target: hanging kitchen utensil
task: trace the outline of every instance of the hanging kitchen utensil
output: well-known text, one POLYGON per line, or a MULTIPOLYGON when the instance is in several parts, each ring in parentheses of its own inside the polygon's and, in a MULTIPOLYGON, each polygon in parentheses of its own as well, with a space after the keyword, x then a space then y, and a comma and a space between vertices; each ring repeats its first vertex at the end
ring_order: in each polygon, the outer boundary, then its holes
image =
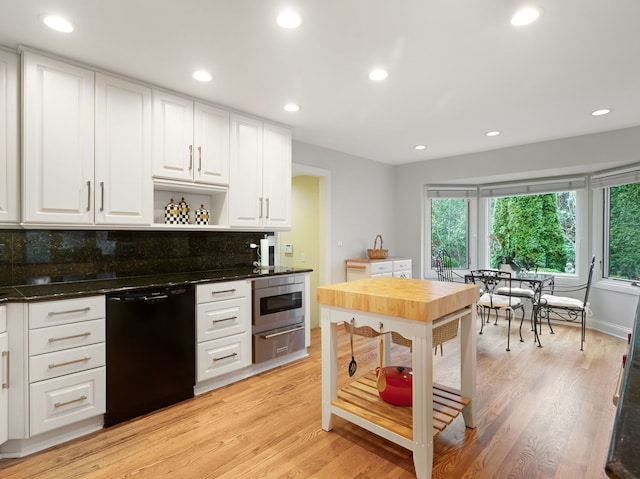
POLYGON ((350 323, 350 338, 351 356, 351 360, 349 364, 348 371, 350 377, 352 377, 355 373, 357 369, 357 364, 354 357, 353 339, 354 329, 354 321, 353 317, 350 323))
POLYGON ((377 375, 377 379, 376 386, 380 394, 385 390, 386 386, 386 380, 383 368, 384 344, 384 340, 382 331, 382 327, 380 333, 378 337, 379 347, 379 366, 376 371, 377 375))

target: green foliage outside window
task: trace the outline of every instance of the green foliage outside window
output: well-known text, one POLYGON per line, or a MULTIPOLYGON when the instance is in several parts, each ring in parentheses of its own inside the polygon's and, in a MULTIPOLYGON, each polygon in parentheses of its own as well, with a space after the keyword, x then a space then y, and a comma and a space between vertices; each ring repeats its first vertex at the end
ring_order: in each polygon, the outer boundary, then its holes
POLYGON ((609 188, 609 221, 608 230, 609 234, 608 243, 609 249, 608 276, 612 278, 634 280, 640 279, 640 216, 637 212, 638 205, 640 205, 640 182, 609 188))
POLYGON ((431 199, 431 234, 432 258, 435 257, 435 253, 438 249, 445 248, 451 257, 453 268, 468 269, 467 257, 468 231, 467 221, 468 211, 467 200, 455 198, 453 199, 431 199))
POLYGON ((575 262, 575 192, 559 193, 498 198, 492 200, 491 229, 491 267, 498 268, 500 263, 513 263, 516 267, 556 272, 564 272, 570 269, 575 262))

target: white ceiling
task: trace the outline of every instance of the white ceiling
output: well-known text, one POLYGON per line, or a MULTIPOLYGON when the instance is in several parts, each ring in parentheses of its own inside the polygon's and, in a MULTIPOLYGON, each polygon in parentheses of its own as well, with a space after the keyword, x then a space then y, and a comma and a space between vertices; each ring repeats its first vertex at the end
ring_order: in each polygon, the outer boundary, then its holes
POLYGON ((49 52, 292 126, 295 139, 386 163, 399 164, 640 125, 640 0, 537 0, 544 14, 532 25, 515 29, 509 23, 510 14, 523 2, 510 0, 11 0, 0 0, 0 45, 11 48, 22 45, 49 52), (65 14, 77 27, 72 34, 55 33, 37 19, 43 13, 65 14), (280 28, 274 19, 285 6, 295 9, 304 17, 301 27, 293 31, 280 28), (193 70, 207 68, 216 78, 205 85, 190 78, 193 70), (371 82, 367 73, 379 65, 389 70, 389 78, 383 82, 371 82), (283 104, 294 101, 303 107, 297 114, 283 111, 283 104), (601 108, 614 108, 610 115, 593 118, 589 112, 601 108), (503 134, 491 138, 484 136, 489 130, 500 130, 503 134), (426 144, 427 150, 414 151, 416 144, 426 144))

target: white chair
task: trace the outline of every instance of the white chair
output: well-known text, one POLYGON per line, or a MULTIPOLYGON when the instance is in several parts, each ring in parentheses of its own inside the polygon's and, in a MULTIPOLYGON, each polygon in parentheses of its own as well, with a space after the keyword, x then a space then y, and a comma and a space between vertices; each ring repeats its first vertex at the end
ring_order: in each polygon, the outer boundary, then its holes
POLYGON ((583 345, 585 340, 586 324, 586 318, 590 313, 588 300, 589 294, 595 262, 595 254, 591 262, 587 282, 574 288, 563 289, 555 288, 551 294, 544 294, 541 296, 540 305, 542 312, 546 315, 551 334, 554 334, 550 320, 550 314, 554 313, 561 319, 567 321, 574 321, 579 318, 581 322, 581 345, 580 350, 583 351, 583 345), (578 299, 573 297, 563 296, 554 294, 560 292, 578 292, 584 290, 584 295, 582 299, 578 299))

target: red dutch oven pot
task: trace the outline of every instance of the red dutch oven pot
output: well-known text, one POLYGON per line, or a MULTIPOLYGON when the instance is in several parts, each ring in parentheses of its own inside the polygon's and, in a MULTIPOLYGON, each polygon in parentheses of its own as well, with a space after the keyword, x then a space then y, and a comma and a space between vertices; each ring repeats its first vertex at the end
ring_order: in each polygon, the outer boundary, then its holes
POLYGON ((376 376, 381 374, 384 376, 378 384, 383 383, 383 389, 378 391, 380 396, 385 402, 399 406, 412 406, 412 368, 399 366, 388 366, 390 367, 376 368, 376 376))

